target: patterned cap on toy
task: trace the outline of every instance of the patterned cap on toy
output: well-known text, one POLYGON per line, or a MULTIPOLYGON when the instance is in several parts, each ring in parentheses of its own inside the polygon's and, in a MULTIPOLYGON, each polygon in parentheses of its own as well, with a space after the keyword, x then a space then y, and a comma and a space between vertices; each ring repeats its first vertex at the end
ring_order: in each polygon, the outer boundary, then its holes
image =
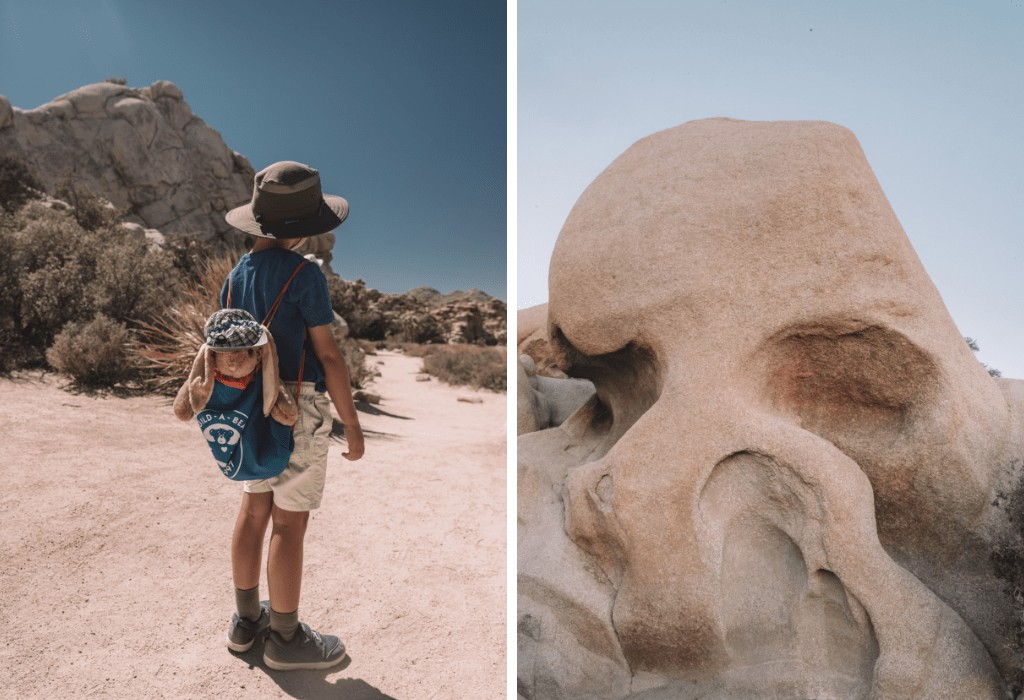
POLYGON ((262 327, 249 312, 241 309, 223 309, 213 313, 206 322, 204 329, 207 346, 213 350, 218 351, 223 350, 227 351, 248 349, 264 345, 268 342, 266 333, 262 327))

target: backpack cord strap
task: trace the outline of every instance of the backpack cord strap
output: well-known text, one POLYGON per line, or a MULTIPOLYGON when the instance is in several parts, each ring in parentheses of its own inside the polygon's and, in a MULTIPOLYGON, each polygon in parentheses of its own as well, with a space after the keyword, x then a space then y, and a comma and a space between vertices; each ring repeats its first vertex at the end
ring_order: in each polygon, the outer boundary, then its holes
MULTIPOLYGON (((284 296, 290 285, 302 268, 310 262, 308 259, 303 259, 296 267, 291 275, 285 283, 261 324, 268 329, 282 301, 284 296)), ((300 349, 300 363, 297 381, 296 404, 297 406, 301 390, 302 382, 304 371, 306 349, 305 351, 306 340, 308 336, 308 331, 304 326, 303 338, 302 345, 300 349)), ((227 281, 228 287, 225 308, 230 308, 231 304, 231 274, 229 273, 227 281)))
MULTIPOLYGON (((309 263, 309 260, 304 259, 297 266, 282 288, 267 314, 262 323, 269 330, 269 326, 277 312, 285 294, 292 282, 303 267, 309 263)), ((297 380, 297 387, 295 400, 298 407, 302 384, 305 363, 307 330, 304 328, 302 344, 300 348, 300 361, 297 380)))

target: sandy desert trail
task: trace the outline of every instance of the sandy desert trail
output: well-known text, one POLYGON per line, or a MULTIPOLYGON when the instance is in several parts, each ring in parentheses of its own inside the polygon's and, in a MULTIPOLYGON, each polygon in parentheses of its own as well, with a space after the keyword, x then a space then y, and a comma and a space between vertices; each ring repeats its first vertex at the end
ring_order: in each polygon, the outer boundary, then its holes
POLYGON ((351 659, 332 671, 273 672, 262 664, 262 644, 240 656, 227 651, 223 638, 234 606, 228 550, 241 487, 220 475, 195 424, 177 422, 164 398, 95 398, 63 392, 53 376, 0 380, 0 431, 3 456, 0 501, 4 536, 0 542, 0 626, 6 631, 0 644, 0 698, 342 698, 356 700, 504 697, 506 669, 506 486, 505 395, 414 381, 421 360, 397 355, 380 355, 382 375, 372 387, 385 401, 359 414, 367 435, 365 459, 354 463, 342 459, 343 445, 332 443, 324 506, 313 514, 307 534, 301 616, 315 627, 343 637, 351 659), (459 396, 480 399, 481 403, 460 402, 459 396))

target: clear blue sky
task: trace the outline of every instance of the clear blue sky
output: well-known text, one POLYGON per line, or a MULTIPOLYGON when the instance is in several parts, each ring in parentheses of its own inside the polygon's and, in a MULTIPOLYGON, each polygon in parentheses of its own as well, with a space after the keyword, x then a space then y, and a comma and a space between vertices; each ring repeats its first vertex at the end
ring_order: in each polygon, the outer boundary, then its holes
POLYGON ((444 292, 475 287, 502 298, 506 296, 506 5, 494 0, 360 0, 267 2, 235 0, 157 2, 153 0, 0 0, 0 91, 17 107, 32 109, 71 89, 112 76, 126 76, 129 86, 144 87, 161 78, 177 83, 194 112, 221 133, 228 146, 248 157, 257 170, 274 161, 288 159, 308 163, 321 171, 325 191, 348 198, 352 215, 339 230, 333 267, 344 279, 364 278, 370 286, 393 293, 426 284, 444 292))
POLYGON ((981 343, 980 359, 1013 377, 1024 377, 1024 0, 858 2, 773 0, 636 1, 632 2, 518 0, 518 308, 547 301, 547 262, 558 232, 577 197, 595 176, 630 144, 647 134, 695 119, 720 116, 754 120, 819 119, 840 123, 855 132, 900 221, 961 331, 981 343))

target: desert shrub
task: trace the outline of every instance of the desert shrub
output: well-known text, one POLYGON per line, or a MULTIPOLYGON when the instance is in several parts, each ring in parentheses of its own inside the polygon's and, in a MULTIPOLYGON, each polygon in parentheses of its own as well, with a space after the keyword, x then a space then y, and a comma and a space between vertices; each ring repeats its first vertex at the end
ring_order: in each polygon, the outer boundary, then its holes
POLYGON ((99 312, 124 322, 149 321, 159 314, 167 302, 169 293, 179 284, 179 278, 174 273, 169 254, 162 251, 151 249, 146 241, 127 235, 118 229, 111 231, 107 244, 100 246, 96 256, 95 278, 91 286, 92 303, 99 312))
POLYGON ((192 234, 181 236, 176 236, 167 244, 167 251, 170 256, 172 266, 178 273, 181 278, 195 281, 199 279, 202 270, 206 262, 216 256, 221 255, 224 251, 217 250, 209 243, 192 234))
MULTIPOLYGON (((980 351, 980 346, 974 338, 970 337, 964 337, 964 339, 970 349, 976 353, 980 351)), ((1002 376, 1002 373, 1000 369, 989 367, 986 363, 981 363, 991 377, 998 378, 1002 376)))
POLYGON ((358 279, 354 282, 349 282, 333 275, 328 280, 328 288, 332 306, 337 313, 344 318, 349 327, 349 335, 354 338, 361 338, 371 340, 382 340, 392 333, 398 330, 384 312, 376 306, 382 295, 379 291, 367 288, 363 280, 358 279))
POLYGON ((55 338, 53 345, 45 352, 48 363, 62 373, 68 375, 80 386, 88 388, 110 388, 133 379, 137 376, 137 369, 128 346, 128 331, 125 325, 99 314, 93 320, 83 323, 74 322, 67 324, 55 338))
POLYGON ((55 188, 54 196, 58 199, 65 201, 72 206, 72 214, 80 226, 87 231, 96 231, 102 229, 109 229, 118 226, 127 214, 127 210, 115 207, 108 199, 92 194, 88 189, 81 189, 76 185, 72 176, 68 174, 55 188))
POLYGON ((136 349, 143 372, 143 384, 151 391, 168 395, 174 395, 189 372, 198 349, 205 341, 204 326, 209 315, 220 308, 219 295, 225 279, 234 265, 234 259, 226 255, 212 256, 195 267, 196 277, 179 285, 174 294, 166 299, 162 312, 154 321, 141 324, 137 336, 136 349))
POLYGON ((459 345, 431 346, 423 360, 423 371, 428 373, 447 383, 454 385, 465 385, 497 391, 507 391, 506 361, 502 353, 494 348, 461 344, 459 345))
POLYGON ((399 343, 393 349, 399 350, 404 354, 413 357, 425 357, 432 352, 438 350, 435 346, 413 343, 399 343))
MULTIPOLYGON (((1004 591, 1010 600, 1015 615, 1014 634, 1011 644, 1019 660, 1024 652, 1024 479, 1009 493, 998 493, 993 504, 1005 511, 1009 528, 996 542, 990 557, 994 574, 1004 582, 1004 591)), ((1024 662, 1020 662, 1012 672, 1012 677, 1008 679, 1014 687, 1015 695, 1024 689, 1024 662)))
POLYGON ((30 199, 38 198, 44 192, 41 184, 32 173, 25 161, 15 156, 0 154, 0 207, 8 212, 14 212, 30 199))
POLYGON ((349 372, 350 384, 354 389, 365 389, 375 378, 380 376, 380 372, 374 367, 366 363, 367 354, 361 346, 358 340, 347 338, 339 344, 349 372))
POLYGON ((43 350, 51 345, 55 336, 68 322, 90 320, 94 315, 89 286, 95 271, 95 249, 88 236, 68 213, 52 211, 38 203, 29 203, 12 216, 4 230, 2 244, 8 271, 0 292, 0 306, 8 317, 6 325, 11 332, 10 343, 33 349, 25 364, 37 364, 43 361, 43 350))
POLYGON ((101 312, 113 320, 131 325, 140 320, 147 320, 160 309, 160 298, 172 284, 165 255, 158 251, 150 251, 145 243, 116 227, 92 231, 83 228, 70 212, 56 211, 36 202, 30 202, 13 214, 5 216, 0 226, 0 294, 0 353, 16 355, 18 361, 4 360, 4 370, 40 364, 45 360, 43 350, 52 344, 57 333, 68 323, 88 321, 101 312))
POLYGON ((391 323, 387 316, 381 311, 374 309, 370 309, 365 311, 354 313, 350 318, 343 315, 349 326, 349 332, 352 337, 370 340, 382 340, 390 335, 391 323))
POLYGON ((445 338, 445 331, 439 320, 428 312, 412 313, 403 316, 400 322, 402 339, 407 342, 420 344, 429 343, 443 342, 445 338))

